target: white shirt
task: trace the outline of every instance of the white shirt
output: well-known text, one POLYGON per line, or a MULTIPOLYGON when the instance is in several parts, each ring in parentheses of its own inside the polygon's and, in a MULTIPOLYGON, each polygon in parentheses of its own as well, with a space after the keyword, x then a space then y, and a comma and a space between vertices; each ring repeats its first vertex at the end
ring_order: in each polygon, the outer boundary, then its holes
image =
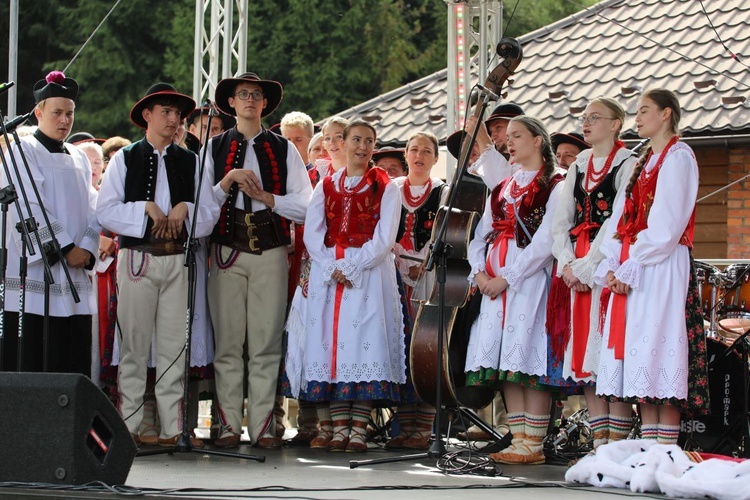
MULTIPOLYGON (((300 155, 291 142, 287 141, 287 153, 286 162, 287 170, 286 195, 274 195, 274 205, 272 211, 296 223, 304 223, 308 202, 312 195, 312 189, 306 167, 300 155)), ((259 134, 247 141, 247 149, 242 168, 250 170, 255 173, 262 184, 259 164, 253 146, 259 134)), ((211 140, 206 146, 206 170, 212 183, 215 178, 211 140)), ((219 182, 213 188, 214 196, 221 207, 229 195, 221 187, 219 182)), ((267 209, 266 205, 256 200, 251 200, 252 205, 250 210, 254 212, 267 209)), ((248 210, 244 205, 244 196, 237 196, 235 207, 242 210, 248 210)))
MULTIPOLYGON (((119 235, 140 238, 144 237, 149 217, 145 213, 146 200, 125 203, 125 181, 127 169, 123 153, 122 149, 113 156, 103 177, 95 212, 102 226, 119 235)), ((206 167, 200 195, 195 237, 199 238, 210 235, 219 215, 220 207, 212 193, 212 177, 208 177, 208 169, 206 167)), ((154 201, 166 216, 172 207, 169 186, 164 158, 167 151, 159 152, 154 147, 154 151, 158 156, 156 183, 154 197, 154 201)), ((186 231, 190 230, 195 210, 195 203, 185 202, 188 208, 188 216, 185 221, 186 231)), ((196 155, 194 180, 197 194, 199 176, 199 161, 196 155)))

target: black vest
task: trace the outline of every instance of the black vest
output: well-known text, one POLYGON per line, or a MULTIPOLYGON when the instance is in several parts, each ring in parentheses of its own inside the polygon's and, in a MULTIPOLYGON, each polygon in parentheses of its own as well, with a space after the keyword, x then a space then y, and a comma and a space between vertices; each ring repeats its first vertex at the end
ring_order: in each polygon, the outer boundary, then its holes
MULTIPOLYGON (((289 143, 286 139, 275 134, 264 128, 254 141, 253 147, 259 165, 263 190, 282 196, 286 194, 287 172, 286 161, 289 143)), ((235 126, 222 134, 211 139, 212 156, 214 164, 214 185, 219 184, 227 172, 227 167, 236 168, 243 168, 248 142, 235 126)), ((251 199, 239 191, 238 185, 233 183, 228 193, 228 197, 222 208, 220 218, 211 236, 211 241, 219 244, 231 242, 234 236, 234 221, 237 196, 244 196, 245 211, 251 211, 251 199)), ((273 225, 279 230, 282 244, 291 244, 289 221, 272 212, 273 225)))
MULTIPOLYGON (((615 183, 617 174, 624 162, 624 160, 617 165, 612 167, 606 176, 595 190, 589 193, 584 190, 584 185, 586 173, 577 170, 574 191, 574 197, 576 204, 576 210, 574 220, 574 227, 586 222, 596 223, 600 226, 611 216, 617 191, 615 183)), ((594 240, 600 228, 592 228, 589 232, 589 236, 590 242, 594 240)), ((575 243, 576 236, 571 235, 571 241, 575 243)))
MULTIPOLYGON (((124 197, 124 202, 149 201, 154 201, 157 176, 158 156, 152 145, 144 138, 123 148, 124 159, 126 170, 124 197)), ((164 158, 170 194, 171 203, 173 207, 182 202, 193 202, 195 193, 195 176, 196 154, 173 143, 167 147, 164 158)), ((148 237, 138 238, 120 236, 120 248, 127 248, 144 243, 148 237)), ((149 235, 154 222, 149 217, 145 235, 149 235)))
MULTIPOLYGON (((432 235, 432 226, 438 210, 444 189, 447 189, 448 184, 442 184, 441 186, 434 188, 425 203, 414 211, 414 229, 415 249, 418 253, 430 240, 432 235)), ((400 241, 404 235, 406 220, 409 211, 402 205, 401 210, 401 216, 396 241, 400 241)))

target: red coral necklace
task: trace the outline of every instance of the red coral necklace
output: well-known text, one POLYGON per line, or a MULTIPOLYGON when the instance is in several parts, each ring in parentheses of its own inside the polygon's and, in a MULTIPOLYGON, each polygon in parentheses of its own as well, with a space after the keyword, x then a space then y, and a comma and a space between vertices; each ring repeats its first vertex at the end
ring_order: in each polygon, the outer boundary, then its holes
POLYGON ((403 192, 404 200, 409 207, 413 208, 417 208, 421 206, 427 199, 431 193, 432 187, 432 180, 428 179, 426 186, 425 192, 420 196, 414 197, 411 192, 411 186, 409 178, 407 177, 404 183, 403 188, 403 192))

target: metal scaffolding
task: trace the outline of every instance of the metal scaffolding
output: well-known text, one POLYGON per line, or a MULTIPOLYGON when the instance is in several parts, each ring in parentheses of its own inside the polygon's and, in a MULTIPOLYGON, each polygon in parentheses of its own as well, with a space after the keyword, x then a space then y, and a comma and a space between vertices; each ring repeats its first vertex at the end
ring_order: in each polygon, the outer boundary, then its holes
POLYGON ((196 0, 193 93, 193 97, 199 104, 207 97, 213 99, 218 80, 246 72, 247 54, 247 32, 248 0, 196 0))
MULTIPOLYGON (((491 64, 496 55, 496 47, 502 35, 503 4, 501 0, 472 0, 462 1, 446 0, 448 7, 448 28, 447 66, 448 76, 447 99, 447 124, 446 137, 455 131, 463 128, 466 109, 470 104, 469 99, 472 86, 476 83, 483 83, 492 68, 491 64)), ((448 163, 447 168, 448 175, 452 175, 452 170, 456 165, 448 163)))

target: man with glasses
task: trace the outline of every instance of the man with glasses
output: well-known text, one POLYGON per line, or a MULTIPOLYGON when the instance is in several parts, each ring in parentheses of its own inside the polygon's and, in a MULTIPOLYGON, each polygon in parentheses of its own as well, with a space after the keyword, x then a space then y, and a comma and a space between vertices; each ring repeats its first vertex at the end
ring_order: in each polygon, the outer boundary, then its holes
POLYGON ((215 198, 223 206, 212 236, 211 267, 208 288, 210 311, 214 328, 216 349, 214 364, 222 430, 214 445, 221 448, 238 447, 242 431, 243 383, 244 370, 243 345, 247 347, 248 394, 248 431, 253 444, 262 448, 279 448, 283 442, 275 434, 275 420, 273 409, 282 354, 282 337, 287 299, 288 264, 286 247, 290 242, 290 222, 303 223, 312 190, 305 166, 296 148, 286 139, 262 127, 261 119, 274 111, 282 99, 281 83, 260 79, 255 73, 246 73, 238 77, 221 80, 217 85, 215 100, 220 110, 237 118, 237 126, 209 141, 205 169, 213 176, 215 198))

